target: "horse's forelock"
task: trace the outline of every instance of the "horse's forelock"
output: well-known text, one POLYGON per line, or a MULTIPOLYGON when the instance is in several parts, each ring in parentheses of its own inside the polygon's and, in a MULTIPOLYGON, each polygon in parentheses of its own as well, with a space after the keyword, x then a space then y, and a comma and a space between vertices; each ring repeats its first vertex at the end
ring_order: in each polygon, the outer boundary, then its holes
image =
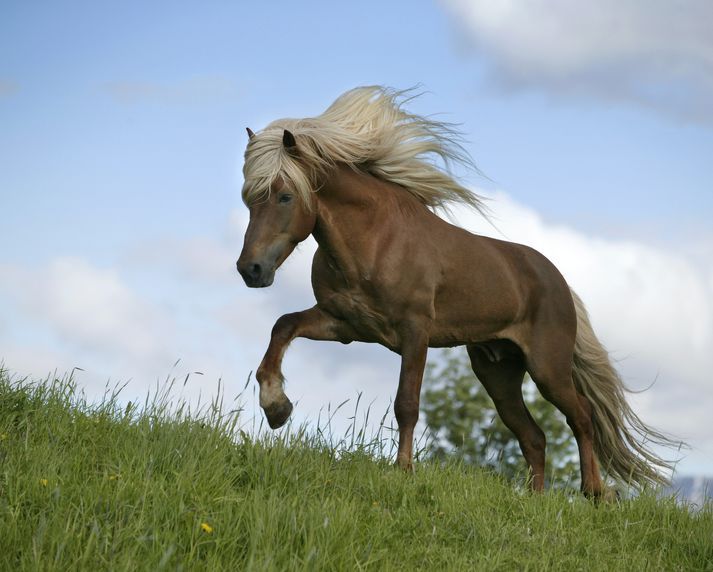
POLYGON ((270 195, 274 183, 279 177, 287 188, 292 190, 308 209, 312 209, 312 194, 315 183, 312 179, 315 169, 311 163, 320 163, 315 159, 313 151, 300 145, 300 137, 297 135, 297 151, 284 149, 283 137, 284 129, 273 122, 268 128, 256 135, 248 146, 245 155, 245 162, 243 170, 245 181, 243 188, 243 200, 249 205, 270 195))
POLYGON ((244 198, 248 201, 251 196, 270 192, 269 186, 278 176, 282 177, 310 210, 320 179, 333 164, 342 163, 366 171, 376 177, 402 186, 430 208, 447 207, 449 203, 465 203, 485 214, 485 207, 480 197, 456 181, 450 174, 449 164, 458 163, 475 168, 461 142, 460 135, 451 125, 409 113, 401 106, 415 97, 412 91, 398 91, 378 86, 355 88, 343 94, 322 114, 314 118, 276 120, 250 140, 246 153, 245 175, 246 179, 244 198), (283 143, 285 129, 294 135, 296 151, 288 152, 283 143))

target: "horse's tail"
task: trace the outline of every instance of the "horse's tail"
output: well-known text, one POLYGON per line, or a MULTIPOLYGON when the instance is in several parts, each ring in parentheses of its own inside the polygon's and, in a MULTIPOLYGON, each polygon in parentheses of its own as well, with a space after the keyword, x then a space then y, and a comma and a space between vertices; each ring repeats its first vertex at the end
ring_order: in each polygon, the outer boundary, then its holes
POLYGON ((578 295, 572 291, 577 317, 577 330, 573 361, 573 380, 578 391, 587 398, 591 406, 594 431, 594 450, 604 470, 615 479, 627 484, 632 484, 640 488, 648 485, 667 484, 668 480, 660 471, 671 471, 673 467, 671 463, 660 458, 645 446, 645 442, 672 447, 681 445, 643 423, 628 404, 625 398, 626 389, 619 375, 611 363, 608 353, 594 333, 585 307, 578 295))

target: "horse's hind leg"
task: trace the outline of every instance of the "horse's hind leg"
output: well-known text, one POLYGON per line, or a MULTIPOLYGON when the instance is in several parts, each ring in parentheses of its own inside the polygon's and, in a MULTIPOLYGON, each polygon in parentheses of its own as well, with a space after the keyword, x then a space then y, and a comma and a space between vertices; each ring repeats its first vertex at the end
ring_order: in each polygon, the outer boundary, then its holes
POLYGON ((522 394, 522 384, 525 371, 524 359, 520 356, 507 356, 495 362, 477 345, 468 345, 467 349, 474 372, 492 399, 500 417, 506 426, 511 430, 518 440, 521 450, 530 470, 530 479, 529 484, 532 490, 540 491, 544 489, 545 454, 546 441, 545 436, 530 414, 524 402, 522 394))
POLYGON ((602 495, 603 489, 598 465, 593 448, 594 431, 591 415, 591 406, 585 397, 578 393, 572 379, 572 342, 564 339, 543 336, 539 338, 539 343, 526 358, 528 371, 543 396, 554 405, 565 415, 567 422, 574 434, 578 446, 582 481, 581 486, 582 491, 586 496, 598 498, 602 495))

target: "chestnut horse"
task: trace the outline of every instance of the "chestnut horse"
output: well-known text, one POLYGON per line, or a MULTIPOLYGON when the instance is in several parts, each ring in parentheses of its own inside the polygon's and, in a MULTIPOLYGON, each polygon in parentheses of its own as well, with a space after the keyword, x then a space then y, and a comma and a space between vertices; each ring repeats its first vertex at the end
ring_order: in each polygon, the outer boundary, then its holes
POLYGON ((357 341, 382 344, 402 357, 394 410, 399 429, 398 466, 411 470, 414 429, 419 415, 419 397, 428 347, 466 346, 475 374, 492 398, 502 420, 516 436, 530 472, 530 488, 544 489, 545 436, 525 406, 521 390, 524 374, 528 371, 541 393, 563 413, 576 438, 580 459, 582 492, 597 498, 604 493, 599 464, 615 479, 639 486, 665 481, 659 470, 671 467, 642 444, 642 438, 668 445, 666 437, 644 425, 625 401, 623 385, 606 352, 594 334, 583 304, 548 258, 529 247, 472 234, 443 220, 433 211, 457 201, 484 211, 481 198, 458 183, 446 168, 452 160, 471 164, 452 126, 405 112, 401 93, 380 87, 362 87, 344 93, 320 117, 277 120, 257 134, 248 129, 249 141, 245 155, 243 197, 251 215, 237 267, 248 287, 270 287, 277 269, 299 243, 312 234, 318 245, 312 265, 312 284, 317 304, 312 308, 280 317, 274 325, 269 346, 256 374, 260 387, 260 404, 272 429, 284 425, 293 407, 283 390, 282 359, 287 346, 297 337, 346 343, 357 341))

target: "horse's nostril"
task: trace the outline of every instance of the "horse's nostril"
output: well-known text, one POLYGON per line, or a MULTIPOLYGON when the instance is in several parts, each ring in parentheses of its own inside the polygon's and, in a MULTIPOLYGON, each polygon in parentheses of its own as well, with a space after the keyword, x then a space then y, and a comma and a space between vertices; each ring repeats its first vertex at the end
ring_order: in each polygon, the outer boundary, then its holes
POLYGON ((261 273, 261 267, 259 264, 255 263, 250 268, 251 275, 254 277, 259 277, 261 273))

